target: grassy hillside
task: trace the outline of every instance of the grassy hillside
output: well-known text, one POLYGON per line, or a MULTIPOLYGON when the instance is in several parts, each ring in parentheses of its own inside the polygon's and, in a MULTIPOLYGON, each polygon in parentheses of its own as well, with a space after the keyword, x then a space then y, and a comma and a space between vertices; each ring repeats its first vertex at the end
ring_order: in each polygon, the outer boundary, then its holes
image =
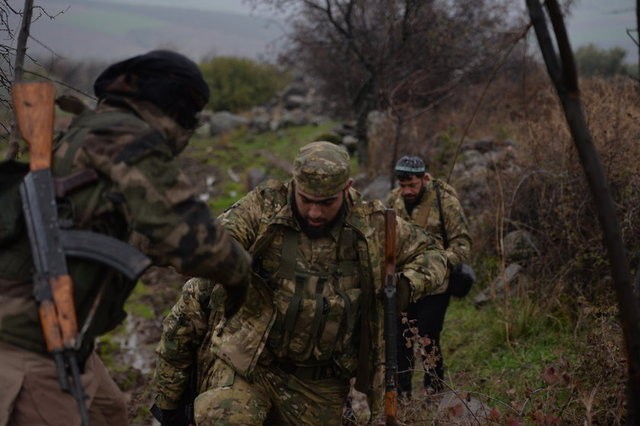
MULTIPOLYGON (((447 387, 479 400, 492 408, 493 424, 616 424, 621 421, 625 368, 620 329, 616 317, 616 310, 611 296, 601 297, 596 304, 593 299, 550 290, 545 279, 529 290, 507 298, 502 297, 478 309, 472 303, 474 293, 462 300, 453 299, 447 315, 442 339, 445 358, 447 387)), ((209 176, 214 176, 209 203, 215 213, 220 212, 246 193, 249 169, 260 169, 271 177, 288 178, 289 173, 284 166, 290 164, 299 146, 314 139, 332 127, 335 123, 325 123, 317 127, 295 127, 259 135, 241 131, 215 138, 195 137, 183 155, 185 164, 196 183, 201 183, 209 176)), ((419 393, 411 404, 400 409, 404 424, 431 424, 434 415, 433 408, 424 407, 419 393)), ((476 286, 475 293, 487 288, 498 272, 499 267, 493 266, 486 270, 479 270, 482 280, 476 286)), ((495 254, 489 249, 475 257, 488 266, 496 262, 495 254)), ((142 292, 130 303, 130 312, 139 311, 135 303, 149 303, 149 293, 142 292)), ((512 125, 492 123, 503 132, 513 131, 512 125)), ((416 390, 420 388, 420 374, 414 376, 416 390)), ((172 299, 164 295, 165 312, 172 299)), ((138 410, 139 419, 145 419, 145 410, 138 410)), ((132 392, 139 397, 140 388, 133 387, 132 392)))
MULTIPOLYGON (((214 213, 218 214, 246 193, 248 182, 247 172, 252 169, 263 173, 270 178, 287 179, 291 176, 288 168, 301 146, 316 139, 336 125, 336 123, 328 121, 316 126, 289 127, 275 132, 269 132, 257 135, 243 129, 214 139, 195 136, 183 156, 195 161, 202 170, 209 170, 211 176, 216 176, 212 191, 215 195, 209 202, 214 213)), ((201 183, 206 177, 193 168, 194 179, 201 183)), ((352 169, 357 172, 356 162, 352 161, 352 169)))

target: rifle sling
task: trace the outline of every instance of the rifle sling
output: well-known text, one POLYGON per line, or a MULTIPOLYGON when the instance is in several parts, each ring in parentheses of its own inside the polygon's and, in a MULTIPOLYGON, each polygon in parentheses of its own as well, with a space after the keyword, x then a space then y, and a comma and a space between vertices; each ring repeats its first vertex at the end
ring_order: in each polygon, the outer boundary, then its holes
POLYGON ((435 190, 437 203, 439 211, 439 218, 441 233, 443 240, 443 244, 445 251, 449 246, 449 242, 444 217, 441 199, 441 194, 439 188, 439 184, 434 181, 434 186, 435 190))
POLYGON ((71 192, 84 187, 98 180, 98 173, 93 169, 84 169, 66 176, 54 178, 54 189, 56 198, 62 198, 71 192))

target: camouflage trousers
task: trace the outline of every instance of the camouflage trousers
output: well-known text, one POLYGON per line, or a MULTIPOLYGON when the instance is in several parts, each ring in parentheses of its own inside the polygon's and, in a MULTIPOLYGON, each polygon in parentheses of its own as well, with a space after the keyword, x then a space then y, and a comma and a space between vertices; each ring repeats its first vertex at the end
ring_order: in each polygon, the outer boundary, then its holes
POLYGON ((235 373, 224 361, 217 358, 205 383, 205 391, 199 394, 194 403, 195 418, 197 426, 212 425, 220 426, 229 425, 341 425, 344 403, 349 391, 349 379, 337 377, 324 378, 317 380, 300 378, 295 375, 286 373, 276 366, 256 366, 253 381, 249 382, 235 373))

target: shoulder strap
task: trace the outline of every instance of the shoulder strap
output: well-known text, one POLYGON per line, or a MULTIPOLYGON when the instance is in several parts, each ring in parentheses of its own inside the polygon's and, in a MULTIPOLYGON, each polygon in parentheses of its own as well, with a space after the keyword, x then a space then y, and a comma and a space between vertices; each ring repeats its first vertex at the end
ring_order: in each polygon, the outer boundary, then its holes
POLYGON ((448 235, 447 234, 444 217, 441 198, 440 187, 439 182, 434 181, 434 185, 439 213, 439 219, 444 248, 447 249, 449 245, 448 235))
POLYGON ((411 221, 425 229, 427 228, 429 219, 429 215, 431 208, 433 200, 434 195, 431 191, 427 197, 424 201, 423 206, 424 204, 424 209, 420 211, 420 215, 411 221))

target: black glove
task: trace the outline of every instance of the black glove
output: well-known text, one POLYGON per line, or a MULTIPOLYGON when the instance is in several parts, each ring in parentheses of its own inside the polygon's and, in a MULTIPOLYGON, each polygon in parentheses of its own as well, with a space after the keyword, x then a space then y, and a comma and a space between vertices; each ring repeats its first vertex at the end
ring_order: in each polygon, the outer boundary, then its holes
POLYGON ((468 294, 473 284, 476 280, 475 272, 473 270, 471 266, 465 263, 462 263, 455 266, 450 273, 448 292, 452 295, 459 298, 464 297, 468 294))
POLYGON ((396 302, 398 314, 402 312, 407 312, 408 306, 410 302, 411 290, 410 282, 408 278, 404 277, 403 275, 399 275, 396 284, 396 302))
POLYGON ((162 410, 162 417, 161 426, 189 426, 189 422, 185 414, 184 408, 177 408, 179 409, 166 410, 162 410))
POLYGON ((229 318, 233 316, 240 308, 246 299, 248 287, 248 281, 246 284, 238 285, 231 287, 225 287, 226 293, 226 297, 224 305, 224 312, 225 318, 229 318))
POLYGON ((159 422, 161 426, 189 426, 190 424, 186 415, 184 407, 180 407, 175 409, 161 409, 155 404, 151 407, 150 411, 155 419, 159 422))

